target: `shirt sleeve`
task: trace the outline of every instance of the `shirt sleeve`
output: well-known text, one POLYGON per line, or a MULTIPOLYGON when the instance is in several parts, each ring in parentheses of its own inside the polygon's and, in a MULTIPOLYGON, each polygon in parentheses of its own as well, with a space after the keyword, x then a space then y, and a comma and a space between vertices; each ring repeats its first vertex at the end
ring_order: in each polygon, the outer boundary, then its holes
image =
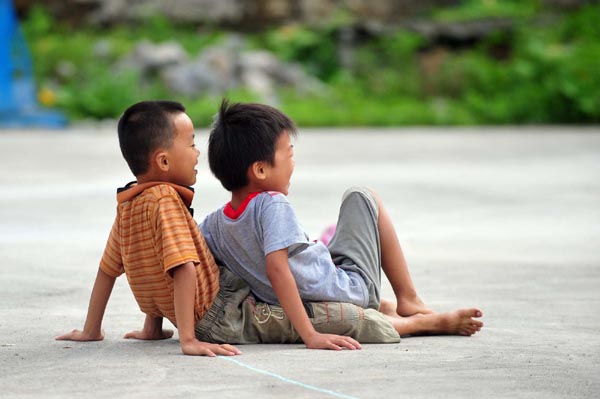
POLYGON ((214 252, 214 244, 213 240, 212 229, 214 217, 214 212, 205 217, 203 221, 198 225, 199 229, 203 236, 206 242, 210 249, 214 252))
POLYGON ((108 276, 117 277, 124 273, 120 244, 120 234, 118 222, 119 218, 118 212, 110 232, 103 255, 100 262, 100 267, 108 276))
POLYGON ((292 256, 304 249, 309 245, 308 239, 298 221, 294 210, 289 202, 277 199, 266 205, 261 213, 261 225, 263 241, 263 248, 265 256, 272 252, 286 248, 288 249, 288 256, 292 256))
POLYGON ((178 197, 168 195, 159 199, 158 204, 155 210, 155 245, 164 270, 167 271, 175 267, 191 261, 198 265, 199 260, 191 229, 191 226, 195 226, 195 222, 190 224, 187 220, 188 215, 188 211, 178 197))

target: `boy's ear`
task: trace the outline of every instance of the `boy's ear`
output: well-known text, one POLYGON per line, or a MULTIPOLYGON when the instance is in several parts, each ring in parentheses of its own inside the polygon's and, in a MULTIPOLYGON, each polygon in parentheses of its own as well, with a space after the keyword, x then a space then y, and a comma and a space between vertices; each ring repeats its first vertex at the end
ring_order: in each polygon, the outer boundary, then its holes
POLYGON ((169 161, 167 152, 161 150, 157 150, 154 154, 151 161, 158 169, 166 173, 169 169, 169 161))
POLYGON ((257 161, 252 164, 249 169, 249 173, 251 176, 249 177, 259 180, 264 180, 267 176, 267 170, 265 162, 259 161, 257 161))

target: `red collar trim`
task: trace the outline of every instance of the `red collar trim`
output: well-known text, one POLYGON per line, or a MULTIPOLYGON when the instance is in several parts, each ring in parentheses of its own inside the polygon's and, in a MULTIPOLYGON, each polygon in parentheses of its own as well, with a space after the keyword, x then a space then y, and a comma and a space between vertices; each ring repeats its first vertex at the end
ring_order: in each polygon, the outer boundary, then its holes
POLYGON ((255 192, 249 194, 240 205, 237 209, 232 209, 231 202, 227 203, 223 211, 226 216, 231 219, 236 219, 240 217, 243 213, 252 199, 262 193, 260 192, 255 192))
MULTIPOLYGON (((230 202, 226 204, 223 211, 226 216, 231 219, 237 219, 243 214, 251 200, 263 192, 253 192, 248 195, 240 205, 237 209, 233 209, 230 202)), ((278 192, 274 192, 268 191, 267 193, 272 196, 279 194, 278 192)))

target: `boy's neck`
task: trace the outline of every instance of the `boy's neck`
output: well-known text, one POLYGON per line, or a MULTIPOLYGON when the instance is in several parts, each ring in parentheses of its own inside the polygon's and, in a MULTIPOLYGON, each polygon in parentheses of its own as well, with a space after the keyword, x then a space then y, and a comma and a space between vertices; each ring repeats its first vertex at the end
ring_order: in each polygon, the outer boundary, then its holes
POLYGON ((150 182, 159 181, 155 175, 149 171, 145 173, 140 175, 136 175, 136 180, 138 184, 142 184, 150 182))
POLYGON ((161 179, 156 176, 145 174, 146 175, 142 175, 136 176, 136 181, 137 179, 138 184, 142 184, 152 182, 163 182, 168 183, 165 179, 161 179))
POLYGON ((175 186, 180 186, 182 187, 193 188, 190 186, 183 185, 170 181, 167 179, 155 176, 149 177, 136 176, 136 182, 138 185, 142 185, 148 183, 158 183, 167 184, 175 186))
POLYGON ((232 195, 230 205, 236 211, 239 207, 249 195, 253 193, 266 191, 259 188, 249 185, 238 190, 232 191, 232 195))
POLYGON ((175 189, 193 216, 193 210, 189 207, 191 207, 194 195, 194 189, 191 187, 178 185, 176 184, 164 181, 148 181, 141 183, 137 181, 134 181, 121 188, 117 189, 117 202, 120 204, 130 200, 138 195, 147 189, 156 185, 169 185, 175 189))
POLYGON ((136 178, 138 184, 150 183, 151 182, 161 182, 173 184, 167 177, 167 175, 163 173, 157 173, 156 171, 150 170, 146 173, 141 175, 137 175, 136 178))

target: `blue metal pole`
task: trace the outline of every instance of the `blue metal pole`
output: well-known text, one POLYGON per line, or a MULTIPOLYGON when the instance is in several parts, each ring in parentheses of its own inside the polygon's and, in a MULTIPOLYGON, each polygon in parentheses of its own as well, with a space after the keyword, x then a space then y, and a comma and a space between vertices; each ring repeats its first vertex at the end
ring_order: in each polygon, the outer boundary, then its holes
POLYGON ((40 109, 37 102, 37 94, 33 71, 33 66, 26 42, 17 20, 16 14, 12 4, 12 0, 0 0, 0 127, 28 127, 32 126, 47 127, 63 127, 67 122, 65 117, 60 112, 40 109))

